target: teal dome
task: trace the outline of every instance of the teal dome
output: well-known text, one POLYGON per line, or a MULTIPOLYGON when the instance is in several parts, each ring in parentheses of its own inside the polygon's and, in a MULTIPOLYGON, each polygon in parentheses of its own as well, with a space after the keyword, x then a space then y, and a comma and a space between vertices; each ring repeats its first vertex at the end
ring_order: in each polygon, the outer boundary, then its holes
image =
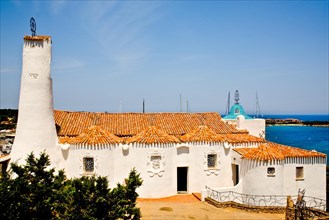
POLYGON ((245 117, 245 119, 252 119, 251 117, 246 114, 243 108, 240 104, 237 103, 233 105, 230 110, 229 114, 222 118, 225 119, 236 119, 237 117, 237 116, 241 115, 245 117))

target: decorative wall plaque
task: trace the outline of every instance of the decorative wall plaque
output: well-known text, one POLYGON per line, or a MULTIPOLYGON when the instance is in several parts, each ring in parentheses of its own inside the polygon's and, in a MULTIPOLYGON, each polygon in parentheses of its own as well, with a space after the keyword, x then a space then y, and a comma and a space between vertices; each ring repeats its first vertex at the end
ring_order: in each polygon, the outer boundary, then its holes
POLYGON ((208 176, 212 174, 217 175, 219 174, 219 167, 220 163, 219 158, 220 156, 219 151, 215 151, 214 149, 211 150, 204 153, 204 170, 205 172, 208 176))
POLYGON ((149 153, 148 152, 147 165, 147 172, 148 172, 150 177, 152 177, 155 175, 159 176, 160 177, 163 175, 164 169, 165 164, 164 159, 165 158, 164 153, 162 153, 157 150, 154 151, 149 153))
POLYGON ((36 73, 31 73, 28 75, 32 78, 37 79, 38 78, 38 74, 36 73))

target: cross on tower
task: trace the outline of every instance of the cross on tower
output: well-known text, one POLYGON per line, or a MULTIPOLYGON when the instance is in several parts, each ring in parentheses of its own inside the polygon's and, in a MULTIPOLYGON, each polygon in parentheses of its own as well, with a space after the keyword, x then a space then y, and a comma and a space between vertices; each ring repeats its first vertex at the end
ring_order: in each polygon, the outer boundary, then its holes
POLYGON ((34 18, 32 17, 31 16, 30 23, 30 29, 31 27, 32 36, 36 36, 36 23, 34 18))

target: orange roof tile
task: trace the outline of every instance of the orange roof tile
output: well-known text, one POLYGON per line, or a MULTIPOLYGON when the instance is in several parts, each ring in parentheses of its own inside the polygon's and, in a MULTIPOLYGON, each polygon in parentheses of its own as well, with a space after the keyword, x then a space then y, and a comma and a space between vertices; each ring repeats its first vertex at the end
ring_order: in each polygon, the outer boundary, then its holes
POLYGON ((136 135, 126 140, 126 143, 142 143, 146 144, 159 143, 178 143, 180 142, 179 139, 174 136, 170 135, 165 132, 158 129, 154 126, 149 126, 148 128, 136 135))
POLYGON ((224 141, 224 135, 220 136, 216 134, 216 133, 205 125, 201 125, 190 132, 182 136, 181 137, 180 139, 185 142, 192 142, 196 141, 196 142, 200 141, 204 141, 217 142, 224 141))
POLYGON ((252 143, 250 142, 257 143, 262 143, 267 141, 265 139, 253 136, 246 133, 241 133, 243 134, 224 134, 226 135, 221 134, 217 135, 225 141, 231 143, 252 143))
POLYGON ((107 132, 98 126, 91 126, 91 127, 87 129, 81 134, 76 137, 72 138, 67 137, 60 138, 60 143, 79 144, 91 145, 102 144, 112 144, 123 143, 123 139, 118 137, 113 134, 107 132))
POLYGON ((298 157, 321 157, 325 158, 326 156, 325 154, 317 152, 302 149, 288 146, 285 146, 280 144, 269 142, 265 142, 267 143, 262 144, 257 147, 247 148, 235 148, 234 150, 240 154, 241 154, 243 158, 254 160, 259 160, 263 161, 270 160, 282 160, 289 157, 293 158, 298 157))
POLYGON ((82 133, 87 128, 91 126, 96 125, 108 132, 116 135, 120 137, 130 137, 139 133, 153 125, 168 134, 176 136, 180 136, 190 132, 194 129, 201 125, 205 125, 218 134, 223 134, 234 133, 241 134, 247 132, 237 130, 236 128, 222 121, 221 116, 217 113, 211 112, 213 113, 104 113, 82 112, 74 112, 55 110, 54 113, 54 117, 59 136, 76 136, 82 133))
POLYGON ((58 142, 61 144, 71 144, 75 143, 75 137, 71 137, 66 136, 62 137, 58 137, 58 142))
POLYGON ((51 38, 50 36, 24 36, 24 40, 29 40, 40 41, 47 40, 51 38))

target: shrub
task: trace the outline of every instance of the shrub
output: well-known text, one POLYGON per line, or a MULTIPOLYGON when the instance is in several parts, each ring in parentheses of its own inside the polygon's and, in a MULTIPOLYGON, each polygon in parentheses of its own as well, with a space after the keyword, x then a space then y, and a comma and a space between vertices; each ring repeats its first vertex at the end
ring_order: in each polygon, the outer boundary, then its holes
POLYGON ((130 173, 124 184, 119 184, 111 190, 108 186, 108 181, 106 177, 97 177, 95 176, 70 179, 66 179, 64 171, 55 172, 55 169, 49 169, 50 162, 48 154, 41 153, 39 158, 36 158, 32 152, 26 159, 26 165, 21 165, 11 164, 11 171, 0 178, 0 196, 1 200, 0 207, 0 219, 120 219, 139 219, 141 215, 139 208, 136 207, 136 202, 138 195, 135 190, 143 183, 138 173, 133 169, 130 173))

